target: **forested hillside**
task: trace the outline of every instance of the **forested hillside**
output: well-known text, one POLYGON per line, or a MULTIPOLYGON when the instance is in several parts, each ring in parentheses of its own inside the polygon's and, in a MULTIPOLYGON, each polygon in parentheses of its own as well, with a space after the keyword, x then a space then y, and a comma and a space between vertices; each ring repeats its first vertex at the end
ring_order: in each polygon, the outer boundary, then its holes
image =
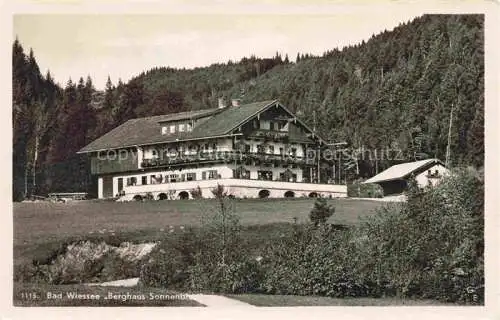
POLYGON ((89 164, 86 156, 74 153, 93 139, 131 118, 217 106, 217 98, 221 96, 242 98, 243 103, 277 98, 300 116, 328 140, 333 142, 346 141, 349 146, 342 164, 348 180, 369 176, 401 160, 382 160, 358 159, 354 156, 359 149, 401 150, 405 161, 430 157, 445 158, 451 114, 450 158, 452 166, 467 165, 483 167, 484 148, 484 17, 480 15, 427 15, 374 36, 369 40, 340 50, 334 49, 319 56, 300 54, 292 61, 278 53, 272 58, 251 57, 194 69, 156 68, 143 73, 126 83, 118 82, 115 86, 109 79, 104 92, 96 92, 89 77, 75 82, 69 80, 63 89, 56 85, 49 74, 41 75, 33 52, 26 53, 17 39, 13 45, 13 177, 14 199, 21 199, 25 193, 44 194, 51 191, 92 191, 96 182, 89 175, 89 164))

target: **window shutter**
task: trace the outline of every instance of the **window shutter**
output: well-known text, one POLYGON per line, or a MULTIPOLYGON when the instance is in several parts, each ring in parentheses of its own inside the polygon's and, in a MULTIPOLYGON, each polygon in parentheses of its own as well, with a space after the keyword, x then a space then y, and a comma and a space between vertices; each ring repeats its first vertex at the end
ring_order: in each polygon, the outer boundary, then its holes
POLYGON ((202 180, 206 180, 206 171, 203 171, 202 174, 202 180))

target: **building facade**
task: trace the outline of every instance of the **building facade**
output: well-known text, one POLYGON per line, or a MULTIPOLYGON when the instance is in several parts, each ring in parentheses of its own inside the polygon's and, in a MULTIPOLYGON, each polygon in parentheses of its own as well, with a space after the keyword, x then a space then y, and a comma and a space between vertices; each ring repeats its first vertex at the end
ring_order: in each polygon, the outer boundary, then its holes
POLYGON ((98 198, 119 197, 121 201, 139 200, 145 197, 157 199, 187 199, 200 194, 205 198, 213 197, 212 191, 218 184, 224 186, 228 194, 237 197, 277 197, 320 196, 342 197, 347 195, 346 185, 325 184, 327 177, 321 177, 321 167, 330 165, 333 160, 320 156, 327 147, 326 143, 277 100, 240 105, 236 100, 229 107, 220 103, 218 108, 135 119, 130 120, 94 141, 78 152, 90 154, 92 174, 98 177, 98 198))
POLYGON ((442 178, 450 173, 449 169, 446 168, 443 162, 438 159, 428 159, 395 165, 367 180, 363 183, 372 183, 379 184, 382 188, 384 192, 384 196, 397 195, 402 194, 407 190, 409 180, 413 178, 421 189, 430 186, 436 186, 442 179, 442 178))

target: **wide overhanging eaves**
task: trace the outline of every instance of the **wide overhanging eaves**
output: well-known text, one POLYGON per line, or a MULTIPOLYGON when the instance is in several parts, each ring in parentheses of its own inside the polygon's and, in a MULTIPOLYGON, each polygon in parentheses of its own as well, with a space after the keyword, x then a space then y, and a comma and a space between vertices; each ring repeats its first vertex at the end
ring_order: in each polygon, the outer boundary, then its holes
POLYGON ((237 133, 235 134, 231 134, 215 136, 200 137, 192 138, 180 139, 164 141, 142 144, 137 144, 129 145, 114 147, 99 149, 95 149, 83 151, 81 150, 77 152, 77 154, 81 154, 99 152, 115 150, 131 148, 137 147, 141 147, 157 145, 161 144, 172 143, 191 141, 210 139, 221 138, 225 137, 238 136, 242 135, 241 133, 237 133))

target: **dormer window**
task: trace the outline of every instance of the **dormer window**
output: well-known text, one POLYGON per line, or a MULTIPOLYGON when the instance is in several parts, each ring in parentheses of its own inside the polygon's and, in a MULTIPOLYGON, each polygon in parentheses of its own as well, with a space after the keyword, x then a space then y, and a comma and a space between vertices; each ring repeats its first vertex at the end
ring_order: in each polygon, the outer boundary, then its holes
POLYGON ((170 132, 169 130, 170 134, 176 133, 175 132, 176 130, 175 125, 171 125, 170 128, 170 132))
POLYGON ((192 124, 188 123, 187 125, 186 123, 186 131, 190 132, 191 130, 192 132, 192 124))
POLYGON ((161 134, 164 135, 168 133, 168 127, 164 126, 161 128, 161 134))
POLYGON ((179 132, 184 132, 185 130, 185 124, 179 124, 179 132))

